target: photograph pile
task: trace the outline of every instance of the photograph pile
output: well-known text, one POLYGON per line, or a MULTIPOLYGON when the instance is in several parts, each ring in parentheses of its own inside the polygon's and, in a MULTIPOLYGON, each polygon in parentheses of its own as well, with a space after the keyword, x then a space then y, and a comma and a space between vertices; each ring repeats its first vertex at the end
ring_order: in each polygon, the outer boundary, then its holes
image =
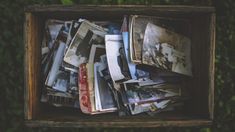
POLYGON ((45 26, 41 52, 42 76, 44 85, 42 91, 41 102, 47 103, 56 107, 71 107, 75 109, 79 109, 82 113, 91 115, 115 112, 120 116, 127 115, 135 115, 143 113, 154 115, 164 111, 172 111, 183 108, 184 102, 190 98, 185 82, 193 77, 192 71, 191 52, 191 41, 187 34, 187 22, 183 19, 170 19, 158 17, 135 15, 126 15, 119 21, 91 21, 87 19, 79 18, 76 20, 69 20, 69 21, 50 19, 45 22, 45 26))

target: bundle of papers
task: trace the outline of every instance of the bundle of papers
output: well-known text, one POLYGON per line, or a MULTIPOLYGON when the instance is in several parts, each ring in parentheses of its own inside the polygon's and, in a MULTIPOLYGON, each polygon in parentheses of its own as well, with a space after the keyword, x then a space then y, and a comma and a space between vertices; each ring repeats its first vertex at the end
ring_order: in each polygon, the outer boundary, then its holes
POLYGON ((188 96, 183 82, 192 77, 191 52, 191 43, 190 38, 177 32, 176 25, 184 23, 180 20, 172 20, 147 16, 129 15, 131 16, 124 16, 122 23, 117 23, 110 21, 91 21, 84 19, 73 20, 69 21, 53 20, 48 20, 45 25, 45 33, 42 45, 42 76, 44 83, 45 81, 41 101, 51 104, 57 107, 73 107, 81 110, 83 113, 92 115, 113 112, 117 112, 121 115, 134 115, 142 113, 146 113, 153 115, 162 111, 177 110, 177 108, 183 105, 188 96))

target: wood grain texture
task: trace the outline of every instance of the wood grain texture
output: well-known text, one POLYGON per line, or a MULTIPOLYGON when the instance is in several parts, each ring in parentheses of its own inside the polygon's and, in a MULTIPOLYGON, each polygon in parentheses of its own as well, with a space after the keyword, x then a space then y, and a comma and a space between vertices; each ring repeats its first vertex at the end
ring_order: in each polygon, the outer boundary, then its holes
POLYGON ((25 57, 25 105, 25 119, 32 119, 36 114, 38 110, 38 99, 39 95, 38 91, 39 81, 40 83, 39 78, 38 73, 39 75, 40 60, 39 55, 40 57, 40 49, 39 38, 40 40, 39 33, 39 27, 40 29, 38 22, 39 22, 35 16, 30 13, 26 13, 25 16, 25 57))
POLYGON ((79 127, 77 128, 86 127, 113 127, 117 128, 136 127, 180 127, 199 126, 208 126, 212 124, 212 122, 207 120, 184 120, 166 121, 125 121, 117 122, 113 121, 109 122, 103 121, 97 122, 99 121, 94 122, 88 121, 90 122, 84 122, 86 121, 80 122, 70 122, 62 121, 64 122, 56 121, 44 121, 37 120, 33 121, 26 121, 26 126, 33 127, 68 127, 72 128, 79 127))
POLYGON ((31 77, 29 73, 31 72, 32 68, 32 66, 29 55, 30 55, 32 48, 30 47, 31 39, 31 33, 30 33, 32 26, 31 17, 32 17, 31 13, 26 13, 25 16, 25 39, 24 37, 25 43, 25 57, 24 55, 25 63, 25 81, 25 104, 24 109, 25 115, 25 119, 32 119, 32 112, 33 106, 31 98, 32 98, 32 94, 30 94, 32 90, 32 85, 29 81, 30 77, 31 77))
POLYGON ((192 17, 191 21, 192 25, 192 49, 191 53, 192 57, 193 77, 192 81, 190 88, 191 101, 190 101, 188 107, 189 111, 190 111, 196 115, 201 116, 208 116, 208 87, 209 81, 208 77, 209 71, 208 73, 209 53, 209 41, 210 39, 208 33, 209 35, 209 19, 210 15, 204 14, 199 14, 201 15, 196 15, 192 17))
POLYGON ((209 72, 209 81, 210 79, 209 86, 209 107, 210 119, 213 120, 214 118, 214 85, 215 81, 214 83, 215 69, 215 48, 216 26, 216 17, 215 13, 212 13, 211 17, 210 20, 211 18, 210 31, 210 55, 209 72))
POLYGON ((185 13, 194 12, 204 12, 202 13, 209 12, 213 12, 216 10, 212 7, 194 6, 173 5, 75 5, 71 6, 55 5, 35 5, 31 6, 25 7, 25 11, 28 12, 50 12, 63 11, 67 12, 86 11, 116 11, 129 10, 148 11, 158 11, 163 12, 167 11, 176 12, 187 12, 185 13))

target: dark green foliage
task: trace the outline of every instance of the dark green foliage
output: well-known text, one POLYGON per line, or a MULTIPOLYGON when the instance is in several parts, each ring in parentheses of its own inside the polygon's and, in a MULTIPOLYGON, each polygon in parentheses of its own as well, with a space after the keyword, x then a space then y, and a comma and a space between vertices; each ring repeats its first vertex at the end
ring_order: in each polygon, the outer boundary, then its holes
POLYGON ((46 2, 46 0, 41 1, 31 0, 0 0, 0 12, 1 16, 0 23, 0 27, 1 31, 0 36, 0 64, 1 68, 0 77, 0 89, 1 87, 0 96, 0 132, 8 132, 19 131, 24 128, 23 117, 23 101, 24 103, 23 88, 24 75, 23 68, 24 67, 23 60, 24 53, 23 32, 24 10, 24 6, 31 4, 49 4, 53 2, 46 2))
POLYGON ((219 0, 215 0, 215 4, 217 11, 217 30, 216 53, 216 74, 215 78, 216 80, 215 84, 216 88, 215 91, 216 95, 215 102, 216 102, 215 109, 215 117, 216 117, 214 129, 218 129, 221 131, 235 131, 235 100, 234 102, 235 96, 235 41, 235 18, 234 16, 235 12, 234 7, 235 9, 235 3, 231 0, 225 0, 223 1, 219 0))
POLYGON ((177 132, 209 132, 213 131, 220 132, 235 132, 235 29, 235 5, 234 0, 53 0, 1 0, 0 3, 0 27, 1 31, 0 36, 0 66, 1 70, 0 75, 0 132, 18 132, 22 131, 37 132, 53 132, 64 131, 68 132, 77 131, 84 131, 88 132, 93 131, 110 131, 114 132, 131 131, 131 132, 138 131, 146 132, 147 131, 164 131, 168 132, 172 131, 177 132), (24 66, 23 61, 24 52, 23 33, 24 12, 23 7, 32 4, 63 4, 67 5, 76 4, 148 4, 146 5, 155 4, 172 4, 195 5, 213 5, 216 7, 217 19, 217 24, 216 28, 217 33, 216 37, 216 65, 215 88, 215 122, 211 128, 202 128, 198 127, 190 128, 162 128, 154 129, 152 128, 147 130, 142 128, 138 129, 134 128, 124 129, 111 129, 89 128, 85 129, 51 128, 43 128, 29 129, 24 126, 23 117, 23 90, 24 92, 23 82, 24 78, 23 71, 24 66))

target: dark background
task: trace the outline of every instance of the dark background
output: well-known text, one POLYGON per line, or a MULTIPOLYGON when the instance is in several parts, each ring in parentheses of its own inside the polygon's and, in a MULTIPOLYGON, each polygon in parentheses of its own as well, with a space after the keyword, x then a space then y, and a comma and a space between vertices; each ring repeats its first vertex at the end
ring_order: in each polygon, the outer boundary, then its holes
POLYGON ((155 0, 79 0, 54 0, 56 1, 48 0, 0 0, 0 70, 1 68, 0 77, 0 132, 19 132, 23 131, 28 132, 53 132, 64 131, 68 132, 73 131, 110 131, 114 132, 123 131, 155 131, 160 132, 164 131, 185 132, 235 132, 235 91, 234 87, 235 83, 235 12, 235 4, 234 0, 155 0), (23 70, 24 66, 23 62, 24 52, 23 33, 24 11, 24 6, 31 5, 33 4, 62 4, 66 5, 71 4, 148 4, 161 4, 201 5, 214 6, 216 9, 216 24, 217 22, 216 31, 216 49, 215 94, 215 119, 213 125, 210 127, 169 128, 154 128, 148 129, 144 128, 112 129, 90 128, 82 129, 60 128, 26 128, 24 125, 23 105, 24 99, 23 90, 24 92, 24 74, 23 70))

